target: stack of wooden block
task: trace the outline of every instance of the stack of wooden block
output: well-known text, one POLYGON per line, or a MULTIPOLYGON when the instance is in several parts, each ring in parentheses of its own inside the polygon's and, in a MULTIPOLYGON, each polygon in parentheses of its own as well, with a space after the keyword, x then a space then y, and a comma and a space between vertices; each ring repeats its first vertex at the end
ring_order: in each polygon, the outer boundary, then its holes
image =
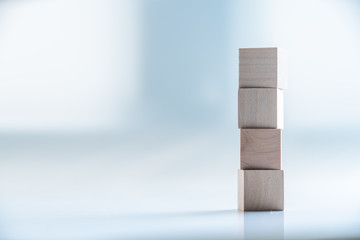
POLYGON ((283 91, 287 86, 287 54, 284 49, 274 48, 248 48, 244 49, 239 49, 239 80, 238 103, 238 126, 240 130, 240 159, 241 169, 238 170, 238 209, 242 211, 278 211, 284 209, 284 174, 281 168, 281 133, 283 126, 283 91))

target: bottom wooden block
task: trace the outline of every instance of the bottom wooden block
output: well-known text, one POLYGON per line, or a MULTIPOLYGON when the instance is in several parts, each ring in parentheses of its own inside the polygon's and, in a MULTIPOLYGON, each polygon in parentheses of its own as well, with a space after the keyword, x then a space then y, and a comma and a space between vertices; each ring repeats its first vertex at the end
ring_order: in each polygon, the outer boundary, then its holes
POLYGON ((280 211, 284 209, 284 177, 283 170, 238 170, 238 211, 280 211))

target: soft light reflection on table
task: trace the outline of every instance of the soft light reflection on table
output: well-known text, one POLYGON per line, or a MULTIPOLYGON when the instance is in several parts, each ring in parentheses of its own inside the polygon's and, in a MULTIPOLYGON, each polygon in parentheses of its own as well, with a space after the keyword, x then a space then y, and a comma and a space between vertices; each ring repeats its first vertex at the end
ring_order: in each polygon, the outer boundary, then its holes
POLYGON ((238 166, 238 131, 226 133, 215 131, 194 133, 176 132, 176 140, 170 141, 167 135, 155 135, 150 133, 125 137, 110 135, 66 136, 4 136, 0 141, 0 239, 205 239, 334 239, 360 238, 360 195, 358 189, 359 178, 357 172, 359 165, 357 139, 339 142, 343 137, 324 138, 320 135, 313 135, 311 139, 302 139, 301 135, 284 136, 285 196, 285 212, 253 212, 239 213, 236 209, 236 170, 238 166), (352 167, 340 172, 338 159, 352 167), (313 144, 321 141, 323 145, 313 144))

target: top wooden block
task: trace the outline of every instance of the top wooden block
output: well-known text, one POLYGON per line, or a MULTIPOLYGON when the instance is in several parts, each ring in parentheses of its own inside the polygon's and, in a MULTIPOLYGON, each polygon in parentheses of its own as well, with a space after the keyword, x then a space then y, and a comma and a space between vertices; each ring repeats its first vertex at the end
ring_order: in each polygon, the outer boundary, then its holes
POLYGON ((272 88, 287 89, 287 52, 285 49, 277 48, 239 48, 239 88, 272 88))

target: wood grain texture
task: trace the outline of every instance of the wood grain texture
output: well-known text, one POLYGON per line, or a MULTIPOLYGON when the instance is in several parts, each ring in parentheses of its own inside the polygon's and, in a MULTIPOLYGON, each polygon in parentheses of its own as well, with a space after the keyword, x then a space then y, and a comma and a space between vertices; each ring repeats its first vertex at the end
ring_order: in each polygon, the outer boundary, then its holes
POLYGON ((239 48, 239 87, 242 88, 274 88, 287 89, 287 52, 285 49, 277 48, 239 48))
POLYGON ((238 210, 240 211, 244 211, 244 190, 244 171, 240 171, 239 169, 238 174, 238 206, 238 210))
POLYGON ((238 170, 238 177, 239 181, 238 190, 238 211, 282 211, 284 208, 284 175, 282 170, 238 170))
POLYGON ((238 92, 238 128, 266 128, 283 129, 283 91, 279 89, 267 88, 240 88, 238 92))
POLYGON ((240 141, 241 149, 240 155, 241 163, 241 169, 246 170, 266 169, 273 170, 281 170, 281 129, 241 129, 240 131, 241 137, 240 141))

